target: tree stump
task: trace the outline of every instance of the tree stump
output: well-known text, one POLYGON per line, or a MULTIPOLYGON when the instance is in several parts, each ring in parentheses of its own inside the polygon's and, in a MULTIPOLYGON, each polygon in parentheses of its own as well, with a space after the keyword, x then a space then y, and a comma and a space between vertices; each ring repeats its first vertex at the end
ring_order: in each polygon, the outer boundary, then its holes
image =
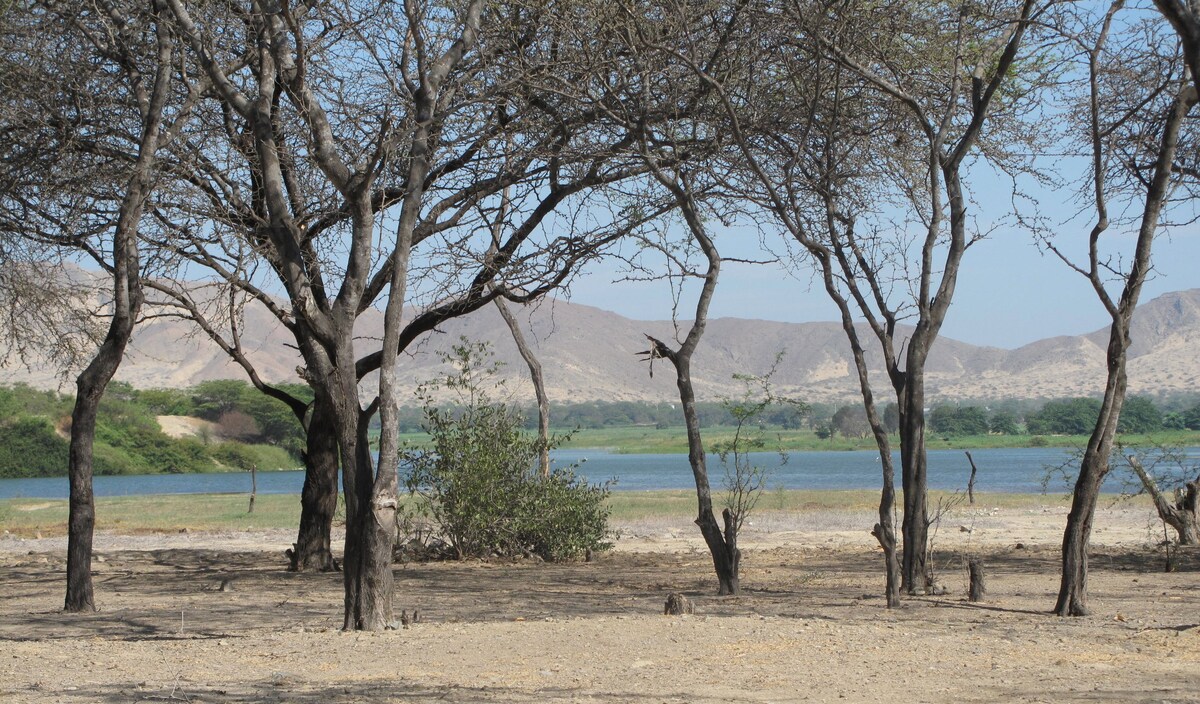
POLYGON ((674 592, 669 594, 666 600, 664 611, 664 615, 677 615, 694 614, 694 606, 690 600, 682 594, 677 592, 674 592))
POLYGON ((972 559, 968 561, 969 579, 969 592, 968 597, 970 602, 978 602, 982 600, 986 593, 984 577, 984 565, 981 559, 972 559))

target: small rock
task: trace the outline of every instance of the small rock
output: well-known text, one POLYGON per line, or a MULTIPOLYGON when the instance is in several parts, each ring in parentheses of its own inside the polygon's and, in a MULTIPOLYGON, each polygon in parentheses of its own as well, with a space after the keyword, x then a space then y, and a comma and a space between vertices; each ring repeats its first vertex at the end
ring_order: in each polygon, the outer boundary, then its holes
POLYGON ((1018 542, 1015 546, 1016 551, 1017 550, 1022 550, 1026 549, 1026 547, 1024 543, 1018 542))

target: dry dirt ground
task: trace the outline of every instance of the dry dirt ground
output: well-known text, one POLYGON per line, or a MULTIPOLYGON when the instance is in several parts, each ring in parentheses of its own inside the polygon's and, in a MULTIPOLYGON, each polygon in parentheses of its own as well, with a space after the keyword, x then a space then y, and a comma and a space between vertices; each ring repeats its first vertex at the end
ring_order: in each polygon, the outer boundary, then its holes
POLYGON ((936 561, 947 595, 907 598, 900 609, 883 609, 881 561, 864 528, 871 516, 827 513, 767 514, 746 534, 742 597, 715 598, 711 564, 686 519, 622 525, 617 548, 589 563, 550 565, 531 562, 402 564, 395 566, 397 609, 420 610, 421 622, 408 629, 378 633, 341 633, 341 575, 284 573, 285 533, 99 536, 96 587, 99 612, 71 616, 61 613, 64 560, 62 539, 0 539, 0 702, 627 702, 878 702, 1200 702, 1200 555, 1184 554, 1180 570, 1165 574, 1143 510, 1106 508, 1098 521, 1090 589, 1093 616, 1067 619, 1047 615, 1057 589, 1057 545, 1065 509, 1059 507, 960 511, 942 524, 936 561), (965 601, 964 554, 984 556, 989 594, 984 604, 965 601), (697 603, 693 617, 662 616, 664 598, 681 590, 697 603))

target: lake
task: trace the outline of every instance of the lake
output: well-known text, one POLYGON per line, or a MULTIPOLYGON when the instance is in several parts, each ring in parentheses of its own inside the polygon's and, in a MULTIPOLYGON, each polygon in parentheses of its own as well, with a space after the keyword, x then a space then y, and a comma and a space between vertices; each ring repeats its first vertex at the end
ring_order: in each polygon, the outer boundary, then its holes
MULTIPOLYGON (((881 483, 878 454, 871 451, 841 452, 793 452, 781 467, 778 453, 752 453, 752 459, 758 465, 771 468, 767 484, 769 488, 824 490, 877 489, 881 483)), ((597 450, 560 450, 553 453, 555 466, 578 465, 578 472, 594 482, 616 479, 615 491, 694 488, 686 455, 618 454, 597 450)), ((978 467, 977 492, 1039 493, 1048 467, 1061 465, 1069 459, 1072 451, 1063 448, 977 449, 971 452, 978 467)), ((95 477, 94 489, 97 496, 202 493, 249 493, 252 480, 247 473, 107 476, 95 477)), ((928 452, 928 476, 930 489, 965 490, 971 468, 961 450, 935 450, 928 452)), ((65 476, 60 478, 0 479, 0 498, 67 498, 68 486, 65 476)), ((299 493, 303 483, 303 471, 258 472, 258 493, 299 493)), ((709 456, 709 474, 714 490, 722 488, 724 471, 717 457, 709 456)), ((1116 471, 1105 484, 1105 491, 1121 492, 1124 476, 1116 471)), ((1052 492, 1066 492, 1071 488, 1060 478, 1054 478, 1047 489, 1052 492)), ((1200 448, 1187 449, 1192 464, 1200 459, 1200 448)), ((896 455, 896 484, 899 489, 899 459, 896 455)))

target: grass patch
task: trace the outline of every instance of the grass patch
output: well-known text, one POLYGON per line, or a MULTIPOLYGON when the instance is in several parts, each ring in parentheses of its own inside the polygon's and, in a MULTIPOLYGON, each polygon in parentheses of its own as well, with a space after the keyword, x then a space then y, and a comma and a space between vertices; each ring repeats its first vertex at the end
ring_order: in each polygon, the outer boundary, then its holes
MULTIPOLYGON (((96 503, 96 531, 121 533, 176 532, 183 530, 234 531, 297 527, 300 514, 299 495, 290 494, 265 494, 257 496, 254 513, 247 513, 248 494, 190 494, 186 495, 152 495, 97 498, 96 503)), ((0 502, 0 525, 7 531, 20 536, 30 536, 40 533, 44 536, 65 535, 69 503, 65 500, 31 499, 8 499, 0 502)))
MULTIPOLYGON (((191 531, 248 531, 270 529, 294 529, 298 524, 300 511, 299 496, 295 494, 264 494, 257 497, 254 514, 247 513, 248 498, 247 494, 186 494, 97 498, 97 531, 127 534, 191 531)), ((853 511, 876 511, 880 493, 870 490, 838 491, 776 490, 767 491, 759 505, 758 512, 853 511)), ((609 500, 612 521, 619 522, 648 518, 693 518, 696 511, 695 491, 690 490, 614 491, 609 500)), ((20 537, 65 535, 68 509, 66 500, 20 498, 0 500, 0 529, 20 537)), ((1032 508, 1067 505, 1064 495, 978 493, 975 508, 1032 508)), ((930 505, 935 507, 939 496, 950 496, 951 492, 932 491, 929 496, 930 505)), ((714 502, 720 508, 720 494, 714 494, 714 502)), ((402 495, 402 503, 412 499, 402 495)), ((345 513, 339 506, 339 517, 345 513)))

